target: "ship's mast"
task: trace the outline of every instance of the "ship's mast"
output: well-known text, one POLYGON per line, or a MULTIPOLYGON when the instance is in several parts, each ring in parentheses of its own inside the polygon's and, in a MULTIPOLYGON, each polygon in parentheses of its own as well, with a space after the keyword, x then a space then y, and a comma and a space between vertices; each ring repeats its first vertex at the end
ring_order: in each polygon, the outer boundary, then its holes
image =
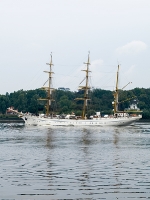
POLYGON ((114 113, 115 115, 118 111, 118 88, 119 74, 119 64, 118 67, 116 80, 116 87, 114 95, 114 113))
POLYGON ((88 90, 91 88, 88 86, 89 78, 89 72, 90 72, 92 71, 89 71, 90 59, 90 52, 88 55, 88 59, 86 63, 83 64, 86 64, 86 69, 81 71, 85 71, 86 73, 85 81, 86 79, 85 84, 85 86, 80 86, 79 88, 80 90, 84 90, 84 97, 82 98, 76 98, 76 100, 82 100, 84 101, 83 106, 82 115, 82 119, 86 119, 86 111, 88 100, 90 100, 88 97, 88 90))
POLYGON ((50 66, 50 70, 48 71, 44 71, 44 72, 49 74, 48 83, 48 87, 44 87, 44 86, 41 88, 47 91, 47 98, 43 99, 39 99, 39 100, 43 100, 47 101, 46 106, 46 114, 48 117, 50 113, 51 105, 52 101, 54 101, 52 98, 52 89, 53 91, 52 84, 52 74, 55 72, 52 72, 52 65, 53 67, 52 58, 52 52, 50 56, 51 56, 51 58, 50 63, 45 63, 50 66))

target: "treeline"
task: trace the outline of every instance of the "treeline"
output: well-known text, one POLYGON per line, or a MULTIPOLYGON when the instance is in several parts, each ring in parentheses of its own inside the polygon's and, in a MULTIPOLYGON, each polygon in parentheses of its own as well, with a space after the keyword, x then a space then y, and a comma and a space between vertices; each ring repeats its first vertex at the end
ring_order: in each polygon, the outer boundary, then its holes
MULTIPOLYGON (((19 111, 32 113, 36 114, 45 112, 46 110, 44 101, 39 101, 38 98, 46 98, 46 91, 39 89, 34 90, 30 90, 26 91, 20 90, 16 92, 10 93, 6 93, 6 95, 0 95, 0 113, 5 114, 8 107, 12 106, 19 111)), ((81 115, 81 111, 83 106, 82 100, 77 101, 74 99, 83 97, 83 91, 77 92, 55 90, 53 93, 53 99, 56 99, 52 103, 51 108, 51 112, 58 114, 63 114, 74 113, 77 115, 81 115)), ((89 98, 92 99, 88 101, 88 105, 87 114, 92 116, 96 112, 100 111, 102 115, 105 114, 113 114, 112 100, 113 102, 113 92, 108 90, 97 89, 93 89, 89 94, 89 98)), ((119 90, 119 102, 123 102, 119 104, 119 110, 123 110, 129 107, 129 102, 132 97, 137 98, 139 102, 138 106, 143 112, 143 118, 150 119, 150 89, 136 88, 132 90, 125 91, 119 90)))

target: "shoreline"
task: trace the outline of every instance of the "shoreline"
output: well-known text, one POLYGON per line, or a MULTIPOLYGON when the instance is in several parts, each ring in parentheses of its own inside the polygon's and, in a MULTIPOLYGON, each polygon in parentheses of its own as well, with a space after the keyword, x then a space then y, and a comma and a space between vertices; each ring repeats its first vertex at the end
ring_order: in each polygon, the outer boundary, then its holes
POLYGON ((7 118, 1 118, 0 121, 0 123, 25 123, 23 119, 19 118, 18 119, 10 118, 11 119, 7 118))

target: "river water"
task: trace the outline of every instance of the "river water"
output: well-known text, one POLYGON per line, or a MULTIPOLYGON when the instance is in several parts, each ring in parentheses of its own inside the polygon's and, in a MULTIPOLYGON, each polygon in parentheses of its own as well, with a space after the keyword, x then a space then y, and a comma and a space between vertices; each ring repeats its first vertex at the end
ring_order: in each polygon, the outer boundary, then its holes
POLYGON ((0 124, 0 199, 15 199, 19 200, 30 199, 46 200, 53 199, 105 199, 109 200, 140 199, 150 199, 150 123, 136 123, 135 125, 126 127, 110 128, 98 128, 54 127, 50 128, 46 127, 27 127, 18 124, 0 124))

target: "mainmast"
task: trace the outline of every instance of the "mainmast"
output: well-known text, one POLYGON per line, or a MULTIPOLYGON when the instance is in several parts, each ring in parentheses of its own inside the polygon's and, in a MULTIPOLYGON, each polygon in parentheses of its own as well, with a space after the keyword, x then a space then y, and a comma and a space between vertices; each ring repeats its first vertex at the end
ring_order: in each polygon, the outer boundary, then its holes
POLYGON ((85 114, 86 111, 88 100, 90 100, 88 97, 88 91, 90 88, 88 84, 89 80, 89 72, 92 72, 90 71, 89 70, 90 60, 89 56, 90 52, 88 55, 88 59, 86 63, 83 64, 86 64, 87 68, 86 66, 86 70, 81 70, 83 71, 87 72, 86 73, 85 81, 86 79, 85 84, 85 86, 80 86, 79 88, 80 90, 84 90, 84 97, 82 98, 76 98, 76 100, 83 100, 84 101, 83 106, 82 115, 82 119, 86 119, 86 112, 85 114))
POLYGON ((117 74, 116 83, 116 87, 114 95, 114 103, 113 101, 114 105, 114 113, 115 115, 118 111, 118 88, 119 74, 119 64, 118 66, 117 74))
POLYGON ((51 58, 50 63, 45 63, 50 66, 50 70, 48 71, 44 71, 44 72, 49 74, 48 83, 48 87, 43 86, 42 89, 46 90, 47 92, 47 98, 43 99, 39 99, 39 100, 43 100, 47 101, 46 106, 46 114, 48 117, 50 113, 51 105, 52 101, 54 101, 52 98, 52 90, 55 88, 52 88, 52 74, 55 72, 52 72, 52 65, 53 67, 52 58, 52 53, 50 54, 51 58))

